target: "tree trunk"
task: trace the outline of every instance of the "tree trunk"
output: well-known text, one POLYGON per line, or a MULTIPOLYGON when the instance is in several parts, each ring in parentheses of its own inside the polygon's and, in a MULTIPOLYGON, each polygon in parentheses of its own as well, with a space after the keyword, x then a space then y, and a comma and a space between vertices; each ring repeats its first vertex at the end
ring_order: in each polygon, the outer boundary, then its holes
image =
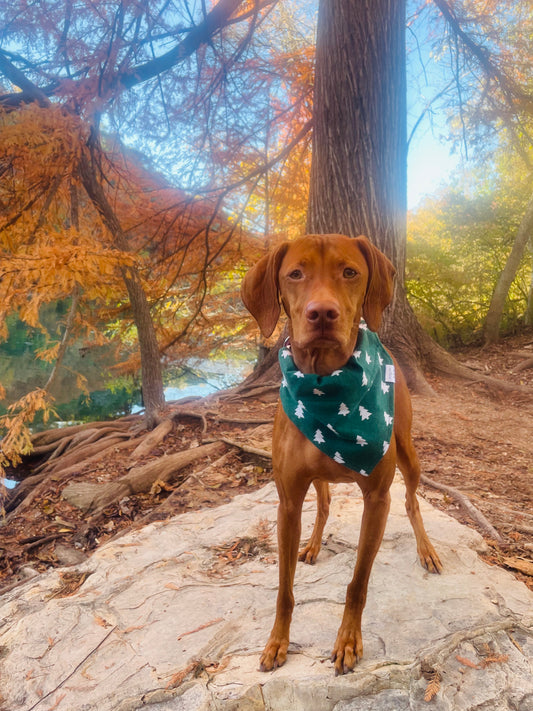
POLYGON ((321 0, 319 7, 315 69, 313 151, 307 229, 313 233, 337 232, 353 236, 365 233, 394 263, 398 271, 398 282, 403 285, 405 258, 406 173, 407 164, 405 62, 405 0, 321 0))
POLYGON ((526 326, 533 326, 533 233, 530 238, 530 252, 532 267, 530 279, 530 283, 528 295, 527 299, 527 303, 524 321, 526 326))
MULTIPOLYGON (((135 268, 125 267, 122 273, 129 297, 134 321, 137 329, 141 361, 142 392, 145 409, 147 426, 151 428, 157 424, 160 411, 164 405, 164 392, 159 348, 148 301, 139 276, 135 268)), ((113 236, 117 248, 123 251, 128 251, 128 245, 120 224, 98 180, 94 160, 90 159, 88 154, 83 152, 80 161, 80 175, 87 194, 101 215, 105 224, 113 236)))
POLYGON ((136 269, 125 269, 123 275, 128 292, 134 320, 138 335, 141 363, 142 394, 145 411, 145 418, 147 427, 152 429, 159 421, 159 416, 165 402, 160 353, 149 304, 136 269))
POLYGON ((509 290, 522 260, 527 244, 533 233, 533 194, 529 200, 524 214, 518 229, 513 246, 493 292, 490 306, 485 320, 484 335, 486 344, 494 343, 498 340, 502 315, 509 290))
POLYGON ((364 234, 391 259, 397 270, 393 302, 385 313, 380 335, 396 356, 412 389, 426 392, 430 390, 420 367, 424 364, 458 375, 461 367, 452 368, 452 358, 423 331, 407 301, 404 286, 406 249, 407 155, 406 120, 405 38, 405 0, 321 0, 319 4, 314 94, 313 149, 307 229, 312 233, 338 232, 352 236, 364 234))

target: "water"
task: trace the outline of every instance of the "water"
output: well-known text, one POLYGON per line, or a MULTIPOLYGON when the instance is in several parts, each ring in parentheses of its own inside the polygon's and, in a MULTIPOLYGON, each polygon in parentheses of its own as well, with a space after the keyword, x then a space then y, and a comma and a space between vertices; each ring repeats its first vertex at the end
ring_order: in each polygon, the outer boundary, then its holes
MULTIPOLYGON (((251 372, 254 363, 252 356, 250 359, 209 361, 204 359, 188 362, 185 374, 180 369, 174 377, 167 377, 168 383, 164 391, 166 403, 188 397, 203 397, 241 382, 251 372)), ((119 417, 126 414, 134 414, 144 411, 140 401, 140 391, 130 392, 119 390, 106 390, 95 391, 90 394, 88 403, 85 395, 56 408, 62 419, 46 425, 36 423, 35 432, 46 427, 60 427, 73 424, 77 422, 119 417)), ((18 481, 3 479, 0 483, 9 489, 14 488, 18 481)))
POLYGON ((209 383, 204 383, 202 384, 193 385, 181 388, 175 387, 167 387, 164 391, 166 402, 169 402, 188 397, 204 397, 217 391, 220 389, 209 383))

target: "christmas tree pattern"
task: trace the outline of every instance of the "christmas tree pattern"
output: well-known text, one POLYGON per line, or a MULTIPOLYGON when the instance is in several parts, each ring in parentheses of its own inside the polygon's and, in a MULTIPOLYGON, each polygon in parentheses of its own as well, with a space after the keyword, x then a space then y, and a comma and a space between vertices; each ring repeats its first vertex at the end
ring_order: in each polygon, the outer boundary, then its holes
POLYGON ((289 342, 280 350, 279 359, 283 377, 280 393, 283 408, 287 415, 310 442, 335 461, 365 476, 371 475, 372 470, 388 449, 393 426, 394 400, 394 388, 389 386, 394 382, 394 364, 376 335, 361 324, 357 345, 352 356, 343 367, 323 376, 302 372, 295 366, 289 342))

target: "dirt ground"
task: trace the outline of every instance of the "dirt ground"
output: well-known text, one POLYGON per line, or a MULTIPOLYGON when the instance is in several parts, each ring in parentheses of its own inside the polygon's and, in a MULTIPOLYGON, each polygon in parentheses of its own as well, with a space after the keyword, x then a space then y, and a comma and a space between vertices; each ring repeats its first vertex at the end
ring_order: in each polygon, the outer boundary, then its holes
MULTIPOLYGON (((504 393, 479 385, 462 382, 430 378, 436 398, 413 397, 414 419, 413 431, 423 473, 433 480, 458 489, 479 509, 505 541, 499 547, 450 496, 426 485, 421 486, 422 495, 434 504, 467 525, 477 528, 491 545, 492 552, 486 556, 488 561, 508 567, 533 590, 533 397, 513 393, 504 393)), ((500 379, 522 385, 533 391, 533 368, 519 369, 533 353, 533 335, 512 339, 486 349, 467 349, 455 354, 457 358, 474 369, 500 379)))
MULTIPOLYGON (((420 487, 421 495, 462 522, 478 529, 490 544, 485 558, 489 563, 507 567, 533 590, 533 368, 519 369, 533 354, 533 332, 484 350, 469 348, 455 355, 477 371, 529 388, 529 394, 507 393, 478 384, 428 376, 435 393, 433 398, 414 396, 414 436, 424 475, 438 484, 453 488, 445 492, 425 483, 420 487), (458 490, 484 515, 502 539, 499 543, 475 521, 454 495, 453 489, 458 490)), ((66 482, 50 481, 47 489, 22 516, 15 511, 0 521, 0 592, 49 567, 80 564, 96 547, 130 528, 190 510, 219 505, 239 493, 261 486, 272 477, 269 458, 243 450, 250 447, 262 450, 270 449, 271 424, 278 396, 275 386, 251 397, 231 396, 205 398, 186 405, 202 415, 181 415, 175 418, 174 430, 146 456, 146 461, 221 438, 240 445, 227 444, 225 452, 211 461, 200 461, 188 467, 175 482, 155 482, 149 492, 124 497, 97 516, 85 515, 61 496, 66 482)), ((80 467, 67 481, 88 482, 109 482, 125 474, 131 466, 129 449, 121 448, 115 455, 80 467)), ((223 555, 237 555, 238 546, 223 555)))

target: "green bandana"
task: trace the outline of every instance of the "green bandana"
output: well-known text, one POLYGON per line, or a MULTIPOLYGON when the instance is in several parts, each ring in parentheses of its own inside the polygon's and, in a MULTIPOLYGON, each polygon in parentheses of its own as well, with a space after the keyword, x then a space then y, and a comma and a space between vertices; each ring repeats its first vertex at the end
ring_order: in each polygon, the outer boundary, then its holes
POLYGON ((288 340, 279 352, 279 360, 283 376, 280 392, 281 402, 286 415, 315 446, 332 459, 365 476, 369 475, 388 449, 393 428, 395 371, 392 359, 384 348, 376 334, 368 329, 367 324, 361 321, 356 349, 344 367, 326 376, 301 373, 295 365, 288 340))

